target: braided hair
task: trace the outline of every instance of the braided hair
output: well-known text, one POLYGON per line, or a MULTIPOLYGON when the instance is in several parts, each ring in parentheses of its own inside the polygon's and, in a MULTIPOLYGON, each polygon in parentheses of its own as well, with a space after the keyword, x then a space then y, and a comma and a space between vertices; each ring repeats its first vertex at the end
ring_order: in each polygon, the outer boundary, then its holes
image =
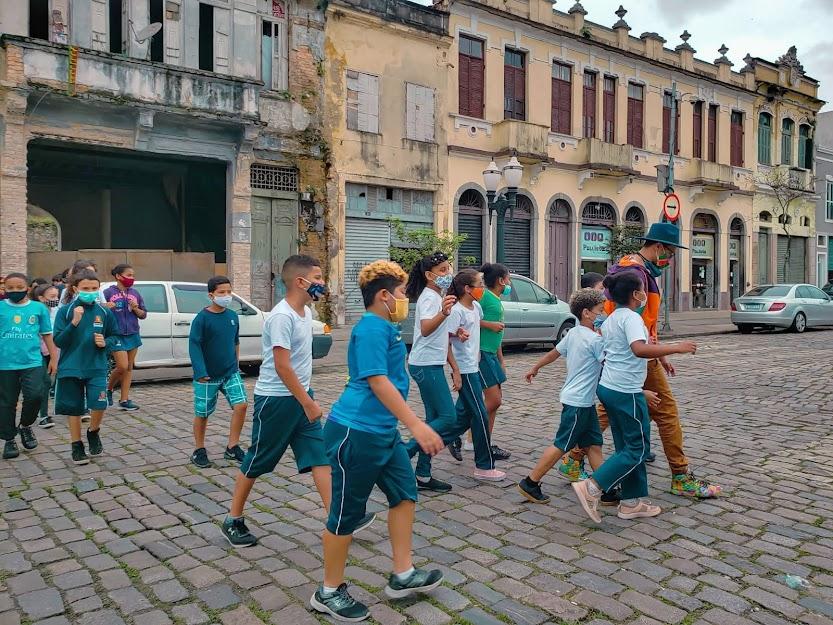
POLYGON ((439 265, 449 260, 447 255, 439 251, 436 251, 431 254, 424 257, 414 265, 410 273, 408 283, 406 289, 406 293, 412 301, 416 301, 428 283, 424 273, 432 270, 439 265))

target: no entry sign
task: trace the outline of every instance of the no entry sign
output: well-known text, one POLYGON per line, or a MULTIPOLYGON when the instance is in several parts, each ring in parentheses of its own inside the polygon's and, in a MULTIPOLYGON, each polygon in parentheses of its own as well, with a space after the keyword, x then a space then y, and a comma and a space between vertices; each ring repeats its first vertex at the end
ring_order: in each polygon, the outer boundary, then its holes
POLYGON ((668 221, 673 223, 678 220, 680 213, 680 199, 676 194, 670 193, 665 196, 663 207, 663 211, 668 221))

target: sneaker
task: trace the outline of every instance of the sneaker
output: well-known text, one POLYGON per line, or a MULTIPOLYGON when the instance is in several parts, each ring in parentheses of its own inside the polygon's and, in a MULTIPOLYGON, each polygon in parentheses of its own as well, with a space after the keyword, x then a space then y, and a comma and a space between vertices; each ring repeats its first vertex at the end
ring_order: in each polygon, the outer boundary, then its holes
POLYGON ((466 440, 463 444, 462 448, 464 452, 465 451, 469 452, 474 451, 474 445, 472 441, 470 441, 466 440))
POLYGON ((231 448, 227 447, 224 453, 224 457, 226 460, 230 460, 242 463, 245 456, 245 452, 242 449, 239 444, 231 448))
POLYGON ((543 494, 540 483, 534 484, 526 477, 518 483, 518 488, 527 500, 533 503, 541 504, 545 504, 550 501, 550 497, 543 494))
POLYGON ((19 449, 15 440, 7 440, 5 443, 3 455, 3 459, 10 459, 18 457, 20 454, 19 449))
POLYGON ((191 463, 199 468, 209 468, 213 467, 213 463, 208 459, 206 448, 199 448, 194 451, 190 458, 191 463))
POLYGON ((601 516, 598 511, 599 498, 592 496, 589 492, 587 480, 572 483, 572 487, 582 507, 591 519, 597 523, 601 523, 601 516))
POLYGON ((365 515, 359 523, 353 532, 355 534, 368 528, 372 525, 376 518, 376 513, 370 513, 365 515))
POLYGON ((51 416, 47 416, 41 417, 38 421, 38 426, 44 429, 48 429, 53 428, 55 424, 51 416))
POLYGON ((107 402, 108 407, 112 407, 114 404, 113 390, 107 390, 106 394, 107 402))
POLYGON ((656 459, 656 454, 652 452, 649 452, 645 460, 646 463, 654 463, 656 459))
POLYGON ((95 431, 89 430, 87 432, 87 436, 89 448, 89 456, 100 456, 103 452, 103 447, 100 436, 100 430, 95 431))
POLYGON ((505 480, 506 472, 495 469, 487 470, 479 469, 475 469, 473 475, 475 479, 486 481, 493 481, 497 482, 505 480))
POLYGON ((89 410, 85 410, 84 414, 80 417, 80 421, 83 423, 89 423, 91 420, 91 414, 89 410))
POLYGON ((558 469, 558 475, 563 478, 571 482, 577 482, 587 477, 581 478, 584 471, 584 461, 578 461, 568 455, 567 455, 559 466, 558 469))
POLYGON ((249 530, 242 518, 234 519, 227 517, 222 524, 221 531, 229 543, 234 547, 248 547, 256 545, 258 540, 249 530))
POLYGON ((446 446, 453 458, 459 462, 462 462, 463 459, 462 454, 462 443, 459 437, 446 446))
POLYGON ((119 409, 123 411, 135 411, 139 410, 139 406, 131 400, 124 401, 119 401, 119 409))
POLYGON ((648 518, 658 516, 662 511, 660 507, 652 504, 646 500, 640 500, 636 506, 630 507, 620 503, 618 508, 618 512, 617 516, 621 519, 625 519, 627 520, 641 518, 648 518))
POLYGON ((600 499, 600 504, 603 506, 615 506, 619 505, 621 498, 621 489, 617 487, 612 490, 613 491, 603 493, 600 499))
POLYGON ((349 622, 359 622, 365 620, 370 616, 367 606, 356 600, 348 593, 346 584, 342 583, 332 595, 325 596, 321 587, 314 593, 310 600, 310 605, 316 612, 328 614, 338 621, 349 622))
POLYGON ((77 465, 85 465, 89 463, 89 458, 86 453, 84 445, 82 441, 77 441, 72 443, 72 450, 71 454, 73 463, 77 465))
POLYGON ((676 495, 700 498, 703 499, 718 497, 722 492, 722 488, 717 485, 711 484, 704 480, 695 477, 693 473, 690 472, 685 474, 673 475, 670 492, 676 495))
POLYGON ((511 453, 503 449, 496 445, 491 445, 491 453, 494 460, 502 461, 507 460, 511 457, 511 453))
POLYGON ((431 477, 431 478, 425 481, 417 477, 417 484, 418 490, 433 491, 443 493, 452 491, 452 486, 449 484, 431 477))
POLYGON ((38 442, 31 428, 27 426, 21 426, 19 429, 19 433, 21 438, 22 446, 27 450, 32 450, 38 447, 38 442))
POLYGON ((388 583, 384 590, 386 595, 392 599, 401 599, 409 596, 415 593, 424 593, 432 590, 438 587, 443 581, 443 575, 441 571, 437 570, 426 570, 416 568, 405 581, 399 581, 398 577, 394 574, 390 574, 388 583))

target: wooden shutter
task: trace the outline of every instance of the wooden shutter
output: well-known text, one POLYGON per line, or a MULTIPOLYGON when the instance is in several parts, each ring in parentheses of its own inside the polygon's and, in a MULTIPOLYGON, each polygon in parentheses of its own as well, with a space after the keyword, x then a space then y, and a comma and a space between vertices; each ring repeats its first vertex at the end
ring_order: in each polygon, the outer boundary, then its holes
POLYGON ((472 58, 462 53, 459 54, 458 67, 458 114, 468 116, 474 116, 471 111, 471 91, 470 87, 471 77, 471 68, 472 58))
POLYGON ((459 56, 459 66, 458 83, 459 103, 458 108, 459 114, 479 118, 483 118, 484 64, 484 45, 482 41, 461 36, 459 42, 460 49, 459 56))
POLYGON ((583 136, 586 138, 596 138, 596 123, 595 119, 596 111, 596 73, 585 72, 584 76, 583 93, 583 136))
POLYGON ((525 59, 523 53, 507 49, 505 53, 504 72, 504 119, 525 120, 525 90, 526 86, 525 73, 525 59))
POLYGON ((484 81, 485 67, 483 58, 471 58, 469 69, 470 73, 469 82, 469 116, 480 118, 484 118, 484 81))
POLYGON ((509 64, 504 64, 504 119, 513 119, 514 88, 514 76, 513 69, 509 64))
POLYGON ((743 122, 743 113, 734 111, 731 115, 730 144, 730 149, 731 165, 737 167, 742 167, 744 162, 743 153, 743 141, 744 137, 743 122))
POLYGON ((717 124, 718 105, 710 105, 708 113, 708 139, 708 160, 711 162, 716 162, 716 146, 717 124))
POLYGON ((515 119, 522 120, 526 120, 526 104, 525 100, 526 86, 525 67, 517 68, 514 68, 515 94, 515 105, 514 107, 515 119))
POLYGON ((628 144, 639 149, 643 147, 643 105, 644 91, 641 85, 630 84, 628 88, 629 90, 627 120, 627 138, 628 144))
POLYGON ((347 107, 347 127, 352 130, 374 133, 378 133, 378 116, 379 112, 378 99, 378 77, 358 72, 347 70, 346 75, 347 97, 346 103, 347 107))
POLYGON ((410 139, 427 142, 432 142, 434 138, 434 93, 432 89, 418 85, 406 83, 406 136, 410 139))
POLYGON ((702 140, 703 122, 702 115, 703 103, 698 101, 693 104, 693 158, 702 158, 702 140))
POLYGON ((604 77, 603 107, 603 129, 604 141, 610 143, 615 143, 615 78, 609 77, 604 77))
POLYGON ((572 67, 565 65, 556 63, 553 65, 552 88, 551 119, 551 127, 554 132, 565 134, 571 134, 571 104, 572 90, 571 86, 572 74, 572 67))

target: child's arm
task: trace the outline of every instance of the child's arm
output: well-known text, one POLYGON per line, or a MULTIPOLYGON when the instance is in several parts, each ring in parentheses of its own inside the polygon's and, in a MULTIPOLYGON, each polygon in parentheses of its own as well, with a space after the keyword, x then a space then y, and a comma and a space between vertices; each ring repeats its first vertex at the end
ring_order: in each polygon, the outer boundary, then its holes
POLYGON ((189 354, 194 375, 194 379, 198 381, 208 381, 210 377, 207 372, 204 355, 202 348, 203 321, 202 316, 198 314, 193 321, 189 334, 189 354))
POLYGON ((445 296, 442 301, 441 308, 439 312, 433 317, 420 319, 419 322, 422 336, 427 337, 434 333, 451 313, 451 309, 456 302, 456 297, 452 296, 445 296))
POLYGON ((322 417, 323 412, 318 402, 313 399, 302 385, 290 363, 290 350, 283 347, 274 346, 273 353, 276 371, 281 380, 294 397, 301 405, 309 421, 313 422, 322 417))
POLYGON ((556 361, 561 355, 554 347, 552 350, 540 358, 532 368, 526 373, 525 377, 528 383, 532 382, 542 368, 556 361))
POLYGON ((480 327, 487 329, 494 332, 499 332, 505 330, 505 324, 502 322, 496 322, 481 320, 480 323, 480 327))
POLYGON ((141 320, 147 318, 147 313, 145 305, 142 297, 140 293, 136 290, 136 298, 135 302, 130 300, 130 308, 134 315, 135 314, 137 318, 141 320))
POLYGON ((48 334, 44 335, 41 335, 49 353, 49 357, 48 372, 50 376, 55 374, 57 370, 58 358, 58 352, 52 337, 52 334, 48 334))
POLYGON ((447 356, 447 360, 452 372, 452 389, 456 392, 462 388, 462 380, 458 365, 451 349, 449 347, 447 356))
POLYGON ((376 375, 367 378, 370 388, 379 400, 401 423, 405 425, 419 444, 423 452, 433 456, 440 452, 444 446, 442 440, 431 427, 418 418, 386 375, 376 375))
POLYGON ((68 348, 71 344, 75 328, 80 322, 83 315, 83 308, 77 305, 72 311, 72 317, 70 321, 67 316, 70 311, 64 307, 61 308, 57 316, 53 333, 53 341, 58 348, 64 349, 68 348))
POLYGON ((652 344, 648 343, 643 340, 638 340, 631 343, 631 348, 633 352, 637 357, 647 359, 656 359, 675 354, 695 353, 697 347, 695 343, 690 341, 682 341, 677 343, 663 344, 652 344))

